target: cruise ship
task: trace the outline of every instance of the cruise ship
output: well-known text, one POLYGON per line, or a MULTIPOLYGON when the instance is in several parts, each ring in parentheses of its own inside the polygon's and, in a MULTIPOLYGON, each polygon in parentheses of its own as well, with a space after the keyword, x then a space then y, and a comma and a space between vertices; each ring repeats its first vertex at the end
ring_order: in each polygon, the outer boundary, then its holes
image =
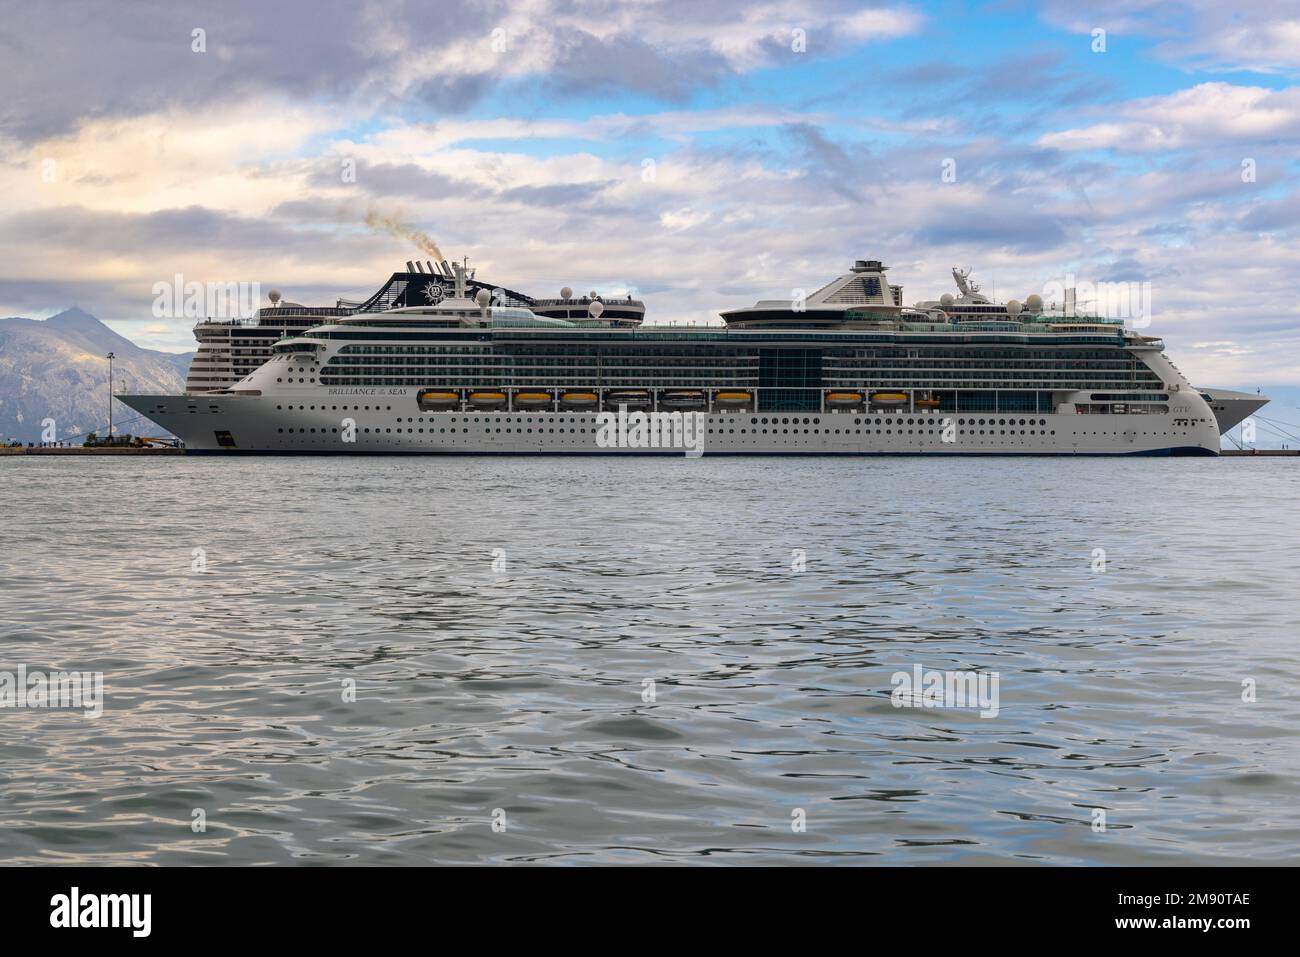
POLYGON ((723 326, 681 327, 646 326, 595 298, 545 311, 471 283, 464 264, 438 265, 450 288, 435 302, 411 303, 409 274, 401 297, 376 301, 277 340, 266 363, 223 389, 175 396, 123 395, 118 398, 182 439, 188 451, 217 453, 682 454, 683 423, 696 430, 703 454, 990 454, 1011 455, 1218 454, 1221 428, 1213 403, 1226 419, 1264 404, 1262 396, 1197 390, 1165 356, 1162 340, 1126 329, 1121 320, 1065 314, 1037 297, 963 315, 952 297, 908 307, 879 260, 858 260, 849 271, 801 300, 769 300, 722 313, 723 326))

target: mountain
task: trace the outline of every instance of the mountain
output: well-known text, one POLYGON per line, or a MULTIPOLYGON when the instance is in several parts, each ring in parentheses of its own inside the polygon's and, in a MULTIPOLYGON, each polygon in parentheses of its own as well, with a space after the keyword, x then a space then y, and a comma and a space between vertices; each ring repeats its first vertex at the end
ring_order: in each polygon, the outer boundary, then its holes
MULTIPOLYGON (((20 318, 0 318, 0 441, 40 442, 45 418, 54 420, 58 440, 79 443, 87 432, 97 431, 103 436, 108 421, 108 352, 114 352, 114 392, 182 392, 191 354, 171 354, 142 348, 116 333, 87 312, 73 308, 43 321, 20 318)), ((112 412, 117 433, 158 435, 160 429, 117 401, 112 412)))

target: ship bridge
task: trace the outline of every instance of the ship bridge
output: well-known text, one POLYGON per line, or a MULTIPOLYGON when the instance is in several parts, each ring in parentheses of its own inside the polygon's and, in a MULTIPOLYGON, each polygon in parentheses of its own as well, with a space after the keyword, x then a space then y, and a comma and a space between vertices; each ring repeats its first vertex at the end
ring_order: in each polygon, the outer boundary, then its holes
POLYGON ((890 284, 885 275, 888 268, 880 260, 857 260, 850 271, 811 293, 802 296, 794 289, 792 299, 761 300, 752 306, 722 312, 721 316, 730 328, 796 328, 801 329, 844 328, 854 317, 848 313, 868 307, 878 316, 897 318, 903 313, 903 289, 901 285, 890 284))

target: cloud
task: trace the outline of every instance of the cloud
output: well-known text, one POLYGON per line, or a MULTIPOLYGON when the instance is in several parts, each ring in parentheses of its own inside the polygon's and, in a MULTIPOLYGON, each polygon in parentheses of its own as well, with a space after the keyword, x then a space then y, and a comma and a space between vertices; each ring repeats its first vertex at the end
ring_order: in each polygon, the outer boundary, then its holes
POLYGON ((17 139, 28 140, 60 135, 86 120, 154 113, 164 105, 183 111, 272 94, 304 103, 316 98, 347 99, 380 63, 380 56, 357 45, 359 17, 353 0, 312 0, 311 4, 263 3, 241 0, 221 5, 153 0, 114 6, 110 12, 91 0, 65 0, 54 10, 34 4, 6 3, 4 11, 5 69, 0 76, 0 130, 17 139), (206 52, 195 52, 194 30, 203 30, 206 52))
POLYGON ((1300 69, 1300 14, 1292 0, 1254 0, 1247 6, 1215 0, 1095 0, 1083 6, 1072 0, 1047 0, 1043 8, 1044 19, 1078 33, 1090 34, 1093 29, 1101 28, 1122 41, 1132 37, 1154 37, 1154 53, 1158 58, 1188 68, 1218 71, 1251 71, 1261 73, 1293 73, 1300 69))
POLYGON ((1065 238, 1066 232, 1062 223, 1050 215, 1023 213, 1011 216, 941 216, 919 227, 914 234, 916 239, 923 244, 941 246, 997 246, 1014 250, 1058 248, 1065 238))
MULTIPOLYGON (((455 195, 469 200, 483 193, 470 183, 447 174, 425 168, 414 163, 370 163, 362 162, 355 165, 355 183, 358 188, 372 195, 387 197, 414 198, 443 195, 455 195)), ((310 178, 311 185, 321 189, 336 190, 351 184, 342 178, 339 162, 323 162, 310 178)))
POLYGON ((1263 201, 1249 207, 1239 220, 1240 228, 1254 232, 1276 232, 1293 233, 1300 232, 1300 191, 1294 191, 1279 198, 1263 201))
POLYGON ((588 204, 600 196, 612 182, 603 183, 567 183, 542 186, 521 186, 506 190, 501 193, 501 198, 506 201, 546 207, 574 207, 588 204))
POLYGON ((198 114, 173 107, 128 118, 90 119, 66 133, 25 144, 0 141, 0 151, 8 162, 0 166, 0 187, 9 208, 37 208, 48 205, 75 205, 112 210, 147 211, 202 205, 249 212, 267 209, 282 199, 286 190, 300 190, 312 167, 297 156, 310 136, 339 119, 323 108, 293 107, 275 100, 250 100, 198 114))
POLYGON ((1233 141, 1244 143, 1300 141, 1300 88, 1276 90, 1254 86, 1240 86, 1222 82, 1208 82, 1169 94, 1135 100, 1108 109, 1117 119, 1046 134, 1037 139, 1040 146, 1064 150, 1109 149, 1138 152, 1176 150, 1201 145, 1233 141))
POLYGON ((180 110, 206 110, 214 104, 272 95, 302 104, 326 100, 376 112, 420 103, 444 111, 463 111, 503 84, 541 78, 553 92, 587 96, 608 90, 627 90, 679 101, 699 87, 798 55, 791 49, 793 30, 806 31, 809 57, 819 57, 855 45, 915 33, 925 19, 906 5, 863 9, 851 0, 779 0, 746 7, 705 0, 657 0, 628 4, 587 0, 463 0, 440 3, 433 18, 424 4, 314 0, 280 3, 240 0, 220 5, 156 0, 115 6, 110 17, 92 0, 69 0, 59 5, 59 30, 51 34, 51 11, 34 4, 6 3, 2 49, 6 67, 0 79, 0 131, 23 142, 63 134, 84 120, 154 113, 164 103, 180 110))

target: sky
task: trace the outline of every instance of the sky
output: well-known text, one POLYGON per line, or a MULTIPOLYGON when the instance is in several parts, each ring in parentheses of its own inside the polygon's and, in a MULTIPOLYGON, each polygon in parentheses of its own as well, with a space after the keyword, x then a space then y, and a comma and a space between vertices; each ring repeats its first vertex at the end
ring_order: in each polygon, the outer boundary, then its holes
POLYGON ((43 317, 79 305, 145 347, 191 350, 193 317, 155 315, 156 283, 257 283, 304 304, 366 297, 421 250, 402 233, 424 231, 450 259, 468 257, 480 278, 544 297, 564 287, 644 298, 650 322, 717 322, 718 311, 821 286, 860 258, 883 259, 910 304, 952 290, 951 267, 965 267, 1000 299, 1021 298, 1067 281, 1150 283, 1150 327, 1193 382, 1229 387, 1300 384, 1300 302, 1295 293, 1300 250, 1300 0, 1230 3, 1195 0, 853 3, 835 0, 741 4, 694 0, 451 2, 42 3, 0 1, 0 315, 43 317))

